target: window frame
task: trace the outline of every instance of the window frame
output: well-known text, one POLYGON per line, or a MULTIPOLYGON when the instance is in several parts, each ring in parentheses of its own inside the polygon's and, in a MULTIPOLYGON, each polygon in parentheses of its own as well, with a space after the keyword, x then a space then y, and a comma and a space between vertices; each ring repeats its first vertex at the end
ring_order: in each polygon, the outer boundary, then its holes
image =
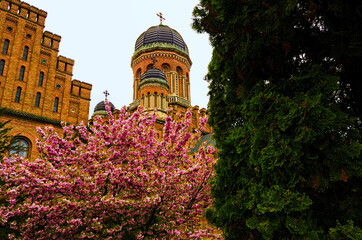
POLYGON ((24 81, 25 71, 25 66, 21 66, 19 73, 19 79, 20 81, 24 81))
POLYGON ((10 43, 10 40, 9 39, 5 39, 4 42, 2 52, 4 54, 8 54, 9 47, 10 43))
POLYGON ((23 136, 18 136, 20 137, 15 137, 12 141, 9 152, 9 158, 12 159, 12 157, 19 157, 30 158, 31 152, 31 141, 27 138, 23 136))
POLYGON ((17 87, 16 93, 14 101, 18 103, 20 103, 21 95, 22 88, 20 87, 21 86, 17 87))
POLYGON ((41 87, 43 86, 44 75, 45 75, 43 71, 42 71, 39 73, 38 86, 42 86, 41 87))
POLYGON ((24 48, 22 60, 27 61, 28 59, 29 48, 30 47, 26 46, 24 48))
POLYGON ((35 100, 35 107, 40 107, 41 93, 39 92, 37 92, 35 100))
POLYGON ((6 60, 2 59, 0 61, 0 75, 3 75, 5 68, 5 61, 6 60))
POLYGON ((58 112, 59 108, 58 110, 59 106, 59 98, 57 97, 55 97, 53 109, 53 112, 58 112))

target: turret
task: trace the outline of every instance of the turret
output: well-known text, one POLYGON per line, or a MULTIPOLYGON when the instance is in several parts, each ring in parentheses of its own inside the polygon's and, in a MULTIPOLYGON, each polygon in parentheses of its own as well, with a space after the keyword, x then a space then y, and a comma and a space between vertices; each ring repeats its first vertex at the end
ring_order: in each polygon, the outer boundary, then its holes
POLYGON ((156 26, 151 27, 139 36, 135 44, 135 51, 132 57, 131 64, 134 75, 133 104, 132 102, 129 109, 135 109, 139 104, 148 108, 156 108, 164 110, 170 107, 180 109, 182 112, 191 106, 190 81, 189 74, 192 63, 189 54, 187 46, 182 37, 177 31, 165 25, 160 24, 156 26), (151 72, 159 74, 159 78, 155 78, 144 81, 146 75, 147 77, 151 72), (164 79, 164 83, 159 79, 164 79), (155 99, 165 99, 163 101, 155 99))
POLYGON ((44 26, 46 17, 47 17, 47 12, 44 11, 19 0, 3 0, 1 1, 0 2, 0 8, 4 10, 6 10, 13 14, 29 20, 33 22, 42 26, 44 26))

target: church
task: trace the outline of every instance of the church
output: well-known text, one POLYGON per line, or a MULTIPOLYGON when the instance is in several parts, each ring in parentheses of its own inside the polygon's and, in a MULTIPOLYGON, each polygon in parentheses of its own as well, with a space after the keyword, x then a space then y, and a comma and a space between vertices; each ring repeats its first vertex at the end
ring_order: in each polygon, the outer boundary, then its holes
MULTIPOLYGON (((11 120, 8 125, 12 130, 10 134, 16 136, 15 148, 8 154, 34 158, 38 156, 36 148, 37 127, 51 126, 61 133, 61 122, 66 122, 70 124, 77 124, 90 121, 89 119, 92 84, 71 78, 75 60, 58 54, 61 40, 61 36, 45 30, 46 12, 19 0, 0 0, 0 106, 3 110, 0 121, 6 121, 11 120)), ((150 27, 136 39, 134 52, 131 61, 133 76, 133 100, 128 107, 128 111, 132 112, 139 106, 143 106, 147 112, 157 109, 157 118, 156 127, 161 133, 165 115, 169 114, 184 113, 190 108, 192 112, 192 127, 196 128, 200 117, 205 116, 206 110, 191 106, 190 72, 192 64, 187 46, 182 37, 176 30, 162 23, 162 15, 160 15, 161 21, 160 25, 150 27)), ((106 114, 104 100, 96 105, 91 117, 106 114)), ((204 133, 206 139, 210 138, 211 129, 207 127, 204 133)), ((116 116, 118 111, 111 102, 111 110, 116 116)))

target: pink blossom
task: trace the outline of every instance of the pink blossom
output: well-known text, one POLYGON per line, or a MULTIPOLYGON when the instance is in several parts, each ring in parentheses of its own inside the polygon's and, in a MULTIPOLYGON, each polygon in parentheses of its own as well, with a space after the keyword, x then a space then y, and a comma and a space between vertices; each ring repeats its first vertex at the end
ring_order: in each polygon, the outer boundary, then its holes
POLYGON ((155 112, 149 114, 139 107, 130 117, 125 108, 121 109, 119 118, 114 118, 107 104, 108 124, 103 123, 102 118, 97 117, 89 131, 83 123, 78 126, 67 126, 63 123, 64 137, 60 137, 52 128, 37 129, 40 135, 37 145, 42 157, 34 160, 30 159, 15 158, 11 160, 4 158, 0 168, 0 179, 5 184, 0 186, 0 199, 6 200, 6 205, 0 205, 0 224, 13 229, 15 234, 9 235, 9 239, 46 239, 50 238, 63 239, 119 239, 126 235, 139 239, 148 238, 160 239, 217 238, 211 229, 197 229, 204 209, 211 205, 210 187, 209 180, 213 175, 216 152, 212 146, 202 147, 194 154, 190 154, 190 146, 194 146, 201 136, 201 130, 206 123, 206 118, 201 119, 201 129, 190 133, 191 112, 187 112, 183 121, 176 121, 166 116, 162 140, 158 140, 155 128, 156 116, 155 112))

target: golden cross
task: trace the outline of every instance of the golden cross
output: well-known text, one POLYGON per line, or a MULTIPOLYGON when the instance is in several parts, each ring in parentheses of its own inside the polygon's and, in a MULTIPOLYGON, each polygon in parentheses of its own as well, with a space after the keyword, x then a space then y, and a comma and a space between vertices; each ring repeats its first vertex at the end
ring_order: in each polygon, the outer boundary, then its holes
POLYGON ((163 20, 166 20, 163 16, 161 12, 160 12, 156 14, 160 19, 160 25, 161 25, 163 20))

